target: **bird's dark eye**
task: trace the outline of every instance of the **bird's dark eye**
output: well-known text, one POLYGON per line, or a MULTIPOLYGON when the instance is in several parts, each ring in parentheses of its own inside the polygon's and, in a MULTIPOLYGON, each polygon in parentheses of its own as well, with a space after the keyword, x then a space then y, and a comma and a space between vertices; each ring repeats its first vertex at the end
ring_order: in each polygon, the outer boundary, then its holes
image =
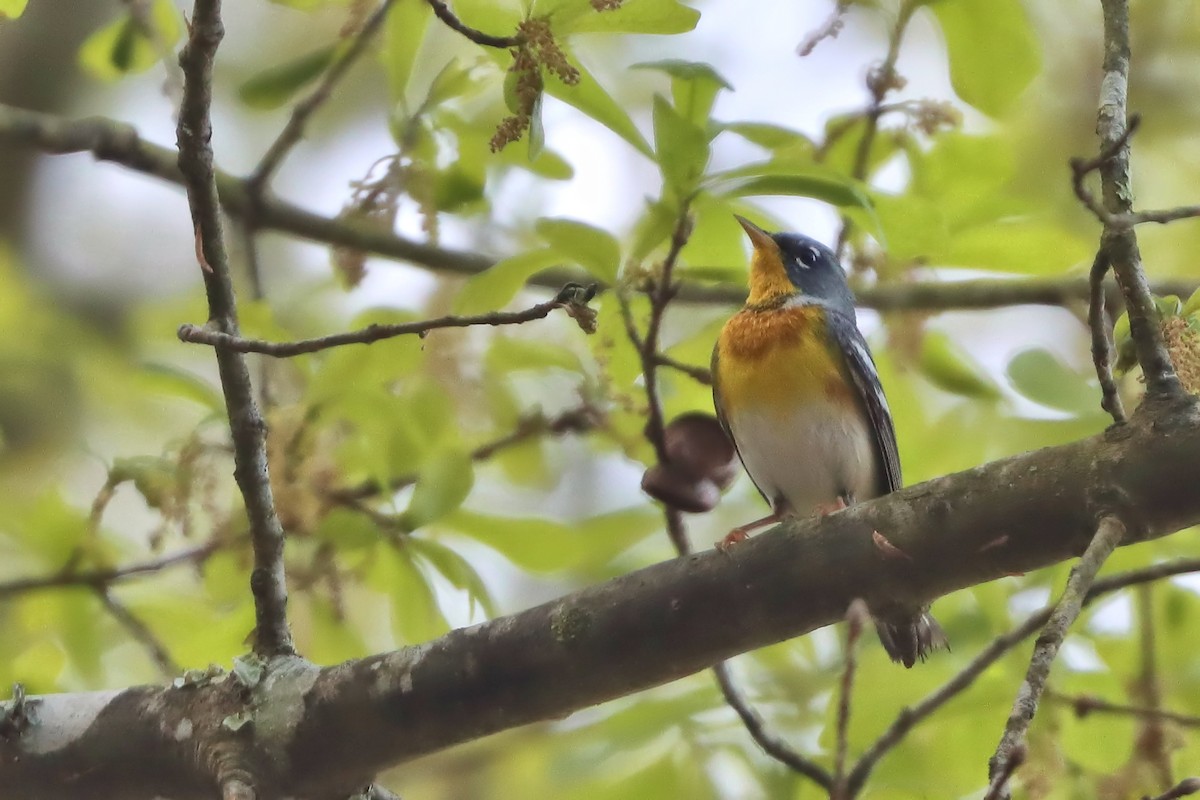
POLYGON ((820 258, 819 252, 814 247, 807 247, 800 250, 798 257, 802 265, 810 268, 816 266, 820 258))

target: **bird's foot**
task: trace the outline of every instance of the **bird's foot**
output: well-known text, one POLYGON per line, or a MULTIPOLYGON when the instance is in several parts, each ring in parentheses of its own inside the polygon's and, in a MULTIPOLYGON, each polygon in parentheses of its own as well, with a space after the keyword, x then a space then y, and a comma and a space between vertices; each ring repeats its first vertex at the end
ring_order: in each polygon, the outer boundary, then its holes
POLYGON ((716 545, 716 549, 726 554, 732 546, 749 538, 750 531, 780 521, 781 517, 778 512, 734 528, 720 541, 716 545))
POLYGON ((749 538, 749 534, 744 528, 740 527, 732 530, 714 546, 723 553, 727 553, 732 546, 749 538))
POLYGON ((825 516, 843 510, 849 506, 844 497, 839 496, 834 502, 817 504, 814 508, 814 513, 819 516, 825 516))

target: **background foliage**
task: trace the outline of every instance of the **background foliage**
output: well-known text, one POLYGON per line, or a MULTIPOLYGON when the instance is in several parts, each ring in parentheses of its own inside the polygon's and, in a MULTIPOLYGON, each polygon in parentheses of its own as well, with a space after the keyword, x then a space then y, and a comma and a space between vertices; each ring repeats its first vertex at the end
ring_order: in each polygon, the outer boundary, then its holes
MULTIPOLYGON (((523 52, 478 47, 442 26, 424 1, 396 0, 375 49, 355 67, 280 175, 280 195, 350 220, 497 257, 491 269, 466 278, 264 236, 253 264, 242 244, 242 326, 247 335, 284 340, 383 322, 529 305, 545 296, 525 283, 550 267, 571 266, 603 283, 635 289, 655 274, 685 207, 695 220, 676 277, 735 286, 745 282, 745 248, 733 212, 835 240, 845 224, 852 278, 861 286, 969 278, 1083 275, 1094 249, 1095 223, 1072 196, 1065 159, 1091 152, 1099 53, 1099 7, 1092 3, 846 2, 843 33, 802 58, 793 50, 832 10, 671 0, 457 0, 452 8, 468 26, 505 36, 530 19, 523 52), (895 42, 900 56, 876 132, 865 111, 875 65, 895 42)), ((0 684, 22 681, 31 693, 131 685, 237 656, 253 623, 244 520, 231 478, 228 436, 209 352, 177 342, 175 327, 204 317, 187 217, 179 193, 74 158, 68 166, 13 151, 0 155, 0 324, 0 684), (103 573, 182 554, 178 564, 112 579, 103 573), (45 576, 37 588, 4 583, 45 576)), ((519 327, 449 330, 260 365, 276 498, 288 536, 292 619, 301 652, 323 664, 413 643, 673 555, 660 512, 636 487, 655 454, 646 439, 642 366, 611 291, 595 300, 600 326, 591 337, 561 314, 519 327)), ((1080 305, 985 312, 863 314, 895 416, 908 483, 1103 429, 1080 305)), ((514 731, 398 769, 387 782, 408 797, 810 797, 817 791, 759 752, 705 674, 552 723, 514 731)), ((1 2, 0 99, 17 105, 135 119, 146 136, 169 144, 175 69, 164 61, 184 26, 171 1, 101 4, 63 21, 64 3, 1 2)), ((216 156, 226 170, 250 169, 297 100, 344 54, 371 4, 330 0, 230 4, 218 89, 216 156)), ((1052 681, 1057 691, 1200 713, 1200 608, 1193 585, 1183 580, 1095 605, 1069 639, 1052 681)), ((1023 777, 1029 797, 1128 797, 1158 789, 1164 769, 1187 770, 1200 753, 1181 725, 1153 743, 1138 717, 1078 715, 1064 702, 1038 715, 1023 777)), ((1189 3, 1144 0, 1134 6, 1134 105, 1146 118, 1134 152, 1139 195, 1151 207, 1187 201, 1200 167, 1189 150, 1197 72, 1183 68, 1200 40, 1189 3)), ((1066 566, 958 592, 935 607, 956 650, 902 673, 872 644, 861 657, 851 750, 867 746, 900 710, 949 678, 984 644, 1049 598, 1066 566)), ((977 790, 1028 656, 1020 647, 916 732, 875 772, 867 797, 960 796, 977 790)), ((737 659, 733 669, 770 722, 809 754, 829 752, 842 637, 829 629, 737 659)), ((671 358, 702 367, 730 305, 673 303, 661 337, 671 358)), ((1143 250, 1151 276, 1194 275, 1195 226, 1143 231, 1143 250)), ((742 477, 714 512, 687 520, 697 548, 760 512, 761 500, 742 477)), ((682 372, 659 370, 666 416, 711 408, 710 389, 682 372)), ((1117 552, 1110 568, 1138 567, 1191 548, 1187 534, 1117 552)), ((644 326, 649 305, 634 294, 633 319, 644 326)))

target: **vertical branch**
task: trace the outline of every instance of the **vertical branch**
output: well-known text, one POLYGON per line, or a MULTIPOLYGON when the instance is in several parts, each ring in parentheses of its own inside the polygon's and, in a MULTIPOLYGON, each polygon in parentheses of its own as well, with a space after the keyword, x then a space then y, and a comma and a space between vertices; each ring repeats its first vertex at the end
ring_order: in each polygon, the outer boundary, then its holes
MULTIPOLYGON (((1104 54, 1097 127, 1101 152, 1114 152, 1100 166, 1104 208, 1110 214, 1130 214, 1134 205, 1130 176, 1130 150, 1126 135, 1128 113, 1127 106, 1130 58, 1128 0, 1101 0, 1104 20, 1104 54)), ((1148 396, 1180 395, 1183 391, 1176 375, 1158 323, 1158 314, 1143 270, 1135 230, 1106 220, 1100 246, 1106 253, 1125 299, 1137 357, 1145 377, 1148 396)))
MULTIPOLYGON (((1064 591, 1037 640, 1027 673, 1015 700, 1002 737, 989 764, 989 782, 993 787, 1006 775, 1012 775, 1014 757, 1023 747, 1026 732, 1035 714, 1051 668, 1068 630, 1080 613, 1090 588, 1100 567, 1124 537, 1126 530, 1125 526, 1117 517, 1105 516, 1100 521, 1095 535, 1077 564, 1072 569, 1064 591)), ((1006 790, 996 797, 1008 797, 1006 790)))
MULTIPOLYGON (((209 328, 235 336, 239 335, 235 296, 224 239, 213 165, 211 116, 212 72, 215 53, 224 34, 220 0, 196 0, 188 40, 179 58, 185 78, 177 135, 179 152, 178 165, 185 182, 209 308, 209 328)), ((274 506, 265 451, 265 425, 253 396, 253 390, 244 355, 217 347, 216 357, 234 445, 235 477, 246 505, 254 554, 254 566, 250 582, 256 610, 255 651, 268 656, 295 652, 286 617, 287 592, 283 560, 284 534, 274 506)))
POLYGON ((1126 414, 1113 376, 1110 331, 1110 320, 1106 307, 1106 295, 1104 289, 1104 279, 1110 266, 1106 252, 1102 248, 1096 255, 1089 277, 1090 295, 1088 321, 1092 339, 1092 355, 1102 394, 1101 406, 1119 424, 1126 421, 1126 414))
POLYGON ((1156 629, 1154 613, 1154 587, 1150 583, 1137 587, 1136 592, 1140 654, 1140 673, 1134 687, 1134 700, 1150 712, 1140 718, 1135 751, 1147 761, 1156 773, 1161 786, 1170 786, 1174 783, 1169 751, 1167 745, 1162 704, 1162 692, 1157 661, 1156 629))
POLYGON ((845 662, 841 684, 836 725, 836 738, 833 786, 831 793, 832 800, 848 800, 852 796, 849 790, 846 771, 846 761, 848 750, 849 727, 854 680, 856 675, 858 646, 863 631, 871 617, 865 602, 860 599, 854 599, 846 612, 847 630, 847 638, 845 654, 845 662))

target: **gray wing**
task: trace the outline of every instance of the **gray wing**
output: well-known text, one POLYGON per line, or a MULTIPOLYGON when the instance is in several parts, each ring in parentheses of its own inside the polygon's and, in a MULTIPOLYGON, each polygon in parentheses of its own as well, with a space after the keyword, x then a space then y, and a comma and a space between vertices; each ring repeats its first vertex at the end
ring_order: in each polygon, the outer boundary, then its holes
POLYGON ((874 431, 877 449, 883 469, 883 492, 894 491, 902 487, 901 466, 893 421, 871 352, 853 318, 831 309, 826 310, 830 333, 835 337, 844 356, 846 368, 857 390, 874 431))

